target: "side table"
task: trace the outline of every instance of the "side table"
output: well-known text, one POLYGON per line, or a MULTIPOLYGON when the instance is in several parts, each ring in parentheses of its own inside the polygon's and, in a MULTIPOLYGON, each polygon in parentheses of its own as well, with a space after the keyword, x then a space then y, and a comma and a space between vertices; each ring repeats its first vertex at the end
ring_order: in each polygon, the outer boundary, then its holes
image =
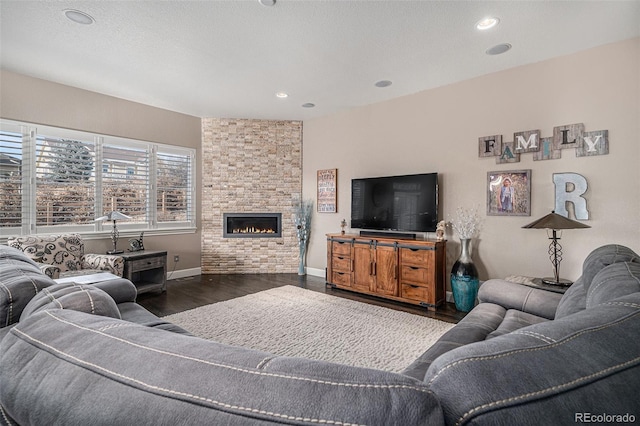
POLYGON ((145 250, 120 254, 124 259, 125 263, 123 277, 130 280, 136 286, 138 294, 150 291, 159 290, 162 292, 166 292, 166 267, 167 251, 156 251, 145 250))
POLYGON ((512 275, 505 278, 505 280, 521 284, 526 286, 563 294, 566 292, 570 285, 557 285, 545 284, 541 278, 535 278, 531 277, 519 276, 512 275))

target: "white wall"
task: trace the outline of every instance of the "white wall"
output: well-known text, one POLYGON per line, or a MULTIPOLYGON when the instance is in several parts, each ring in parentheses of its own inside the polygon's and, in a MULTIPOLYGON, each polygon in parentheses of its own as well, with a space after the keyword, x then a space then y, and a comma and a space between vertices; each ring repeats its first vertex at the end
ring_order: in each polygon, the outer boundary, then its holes
MULTIPOLYGON (((303 197, 315 199, 317 169, 338 168, 338 214, 315 214, 307 264, 309 268, 325 269, 326 263, 326 233, 339 232, 341 219, 350 219, 350 179, 358 177, 434 172, 440 173, 440 217, 449 220, 458 206, 479 206, 485 223, 473 254, 483 279, 517 274, 535 276, 549 276, 552 272, 547 250, 549 242, 544 230, 521 229, 524 225, 550 212, 555 204, 553 173, 573 172, 584 175, 590 188, 585 195, 590 213, 590 229, 568 230, 563 233, 564 260, 561 266, 561 277, 575 279, 581 274, 581 262, 591 250, 605 243, 620 243, 640 251, 640 39, 633 39, 435 89, 326 117, 305 121, 303 144, 303 197), (533 161, 533 154, 522 154, 520 163, 496 164, 493 158, 478 158, 478 137, 502 134, 504 141, 512 141, 514 132, 540 129, 542 137, 552 136, 553 127, 583 122, 586 131, 609 130, 610 155, 576 158, 573 149, 563 151, 561 160, 533 161), (486 216, 486 172, 532 169, 531 217, 486 216)), ((448 234, 448 266, 456 259, 459 246, 456 238, 448 234)))

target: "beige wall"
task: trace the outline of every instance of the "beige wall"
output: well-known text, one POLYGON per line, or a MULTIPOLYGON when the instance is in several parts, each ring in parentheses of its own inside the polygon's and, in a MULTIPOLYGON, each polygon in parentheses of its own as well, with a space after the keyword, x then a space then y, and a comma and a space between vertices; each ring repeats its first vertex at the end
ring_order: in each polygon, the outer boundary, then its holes
MULTIPOLYGON (((84 90, 1 70, 0 75, 0 117, 3 118, 141 140, 182 146, 196 149, 197 197, 197 233, 161 236, 145 236, 145 248, 168 251, 170 271, 173 267, 173 254, 180 254, 180 262, 175 268, 179 270, 200 267, 200 196, 201 190, 200 165, 201 122, 200 118, 173 112, 84 90)), ((96 252, 105 251, 110 245, 109 239, 87 241, 87 250, 96 252)))
MULTIPOLYGON (((521 229, 524 225, 550 212, 555 202, 552 178, 553 173, 573 172, 584 175, 590 188, 585 195, 590 213, 589 229, 565 231, 561 242, 565 249, 560 276, 573 279, 580 275, 581 262, 591 250, 605 243, 621 243, 640 252, 640 39, 633 39, 567 56, 505 71, 326 117, 304 121, 303 194, 305 198, 315 198, 317 169, 338 168, 338 214, 315 214, 308 260, 308 267, 323 270, 326 265, 324 233, 339 231, 341 218, 350 219, 350 179, 358 177, 434 172, 440 173, 440 217, 449 220, 458 206, 480 206, 484 225, 473 254, 483 279, 517 274, 535 276, 550 276, 552 271, 547 253, 548 241, 544 230, 521 229), (533 154, 523 154, 520 163, 498 164, 492 158, 478 158, 478 137, 502 134, 504 141, 513 141, 513 132, 540 129, 542 137, 552 136, 553 127, 584 122, 586 131, 609 130, 610 155, 576 158, 573 149, 563 151, 561 160, 533 161, 533 154), (486 176, 488 171, 532 169, 531 217, 486 216, 486 176)), ((448 234, 448 268, 457 257, 459 246, 456 238, 448 234)))

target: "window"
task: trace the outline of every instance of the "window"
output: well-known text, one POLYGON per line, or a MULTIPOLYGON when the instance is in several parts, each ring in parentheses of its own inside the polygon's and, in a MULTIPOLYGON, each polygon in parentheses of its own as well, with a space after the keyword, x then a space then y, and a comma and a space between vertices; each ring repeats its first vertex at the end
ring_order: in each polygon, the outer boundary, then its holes
POLYGON ((89 233, 106 231, 108 226, 94 220, 113 209, 130 216, 131 220, 119 221, 119 229, 126 231, 193 229, 195 225, 194 166, 195 151, 192 149, 88 133, 1 120, 0 125, 0 235, 63 232, 80 232, 89 233))

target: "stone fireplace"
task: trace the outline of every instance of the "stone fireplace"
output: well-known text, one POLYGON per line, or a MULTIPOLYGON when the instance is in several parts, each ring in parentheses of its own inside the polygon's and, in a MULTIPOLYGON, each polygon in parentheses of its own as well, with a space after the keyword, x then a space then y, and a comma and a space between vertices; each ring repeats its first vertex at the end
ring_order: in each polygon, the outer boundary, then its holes
POLYGON ((202 122, 202 261, 201 265, 203 274, 246 273, 296 273, 298 269, 298 244, 293 216, 294 206, 300 199, 302 191, 302 121, 286 121, 204 118, 202 122), (279 233, 261 229, 265 226, 264 220, 273 221, 273 218, 255 217, 255 212, 266 213, 278 213, 280 217, 279 233), (229 234, 227 227, 229 213, 236 217, 231 217, 233 226, 229 234), (250 218, 254 223, 241 223, 250 218))
POLYGON ((282 217, 281 213, 223 213, 223 238, 279 238, 282 234, 282 217))

